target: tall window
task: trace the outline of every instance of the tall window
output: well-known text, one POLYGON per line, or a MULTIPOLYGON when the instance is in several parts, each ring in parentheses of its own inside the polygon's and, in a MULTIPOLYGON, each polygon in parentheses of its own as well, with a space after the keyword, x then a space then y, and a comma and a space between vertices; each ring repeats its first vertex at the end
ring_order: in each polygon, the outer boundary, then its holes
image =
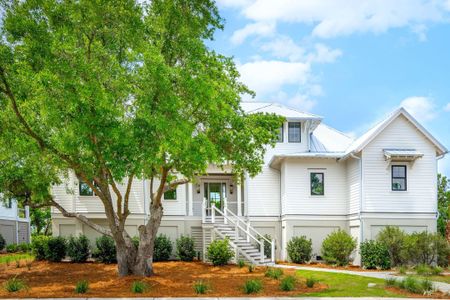
POLYGON ((283 141, 283 139, 284 129, 282 124, 281 126, 278 130, 278 136, 277 141, 278 143, 282 143, 283 141))
POLYGON ((165 192, 164 195, 164 200, 176 200, 177 198, 176 189, 172 190, 170 190, 165 192))
POLYGON ((301 142, 301 123, 299 122, 289 122, 288 125, 288 141, 291 143, 297 143, 301 142))
POLYGON ((324 195, 324 173, 310 173, 311 187, 311 195, 324 195))
POLYGON ((392 168, 392 191, 406 191, 407 189, 407 171, 406 166, 402 165, 393 165, 392 168))
POLYGON ((90 188, 88 184, 84 182, 80 179, 79 180, 79 195, 82 196, 94 196, 93 190, 90 188))

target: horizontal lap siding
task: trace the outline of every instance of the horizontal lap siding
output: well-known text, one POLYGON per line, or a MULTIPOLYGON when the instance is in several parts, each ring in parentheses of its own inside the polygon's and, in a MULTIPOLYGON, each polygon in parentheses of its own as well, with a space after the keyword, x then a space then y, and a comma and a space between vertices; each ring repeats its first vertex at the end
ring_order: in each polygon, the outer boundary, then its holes
MULTIPOLYGON (((56 201, 65 209, 69 212, 73 212, 74 205, 73 203, 74 199, 78 194, 78 188, 77 181, 78 181, 71 171, 68 177, 69 178, 62 178, 62 183, 58 185, 54 185, 52 188, 52 193, 56 201)), ((52 207, 52 212, 60 212, 56 208, 52 207)))
POLYGON ((338 163, 334 160, 310 159, 291 159, 284 162, 284 169, 285 167, 284 178, 285 182, 283 200, 284 198, 283 214, 322 214, 341 215, 347 213, 347 191, 346 168, 344 163, 338 163), (311 196, 310 183, 310 172, 324 172, 324 196, 311 196), (309 168, 314 169, 318 170, 309 170, 309 168))
POLYGON ((248 199, 248 216, 276 216, 280 215, 280 179, 279 172, 266 166, 260 174, 252 178, 247 181, 248 199))
POLYGON ((347 160, 347 175, 348 191, 349 207, 348 205, 349 210, 348 214, 358 213, 360 209, 360 203, 361 185, 360 181, 361 181, 360 163, 357 159, 351 158, 347 160))
MULTIPOLYGON (((395 120, 366 147, 362 152, 363 164, 363 174, 364 190, 363 211, 372 212, 436 212, 436 150, 429 140, 420 132, 405 117, 401 116, 395 120), (414 164, 407 163, 407 191, 391 191, 391 165, 386 162, 384 157, 383 149, 393 148, 414 149, 424 154, 423 158, 419 158, 414 164)), ((393 164, 403 164, 394 162, 393 164)))

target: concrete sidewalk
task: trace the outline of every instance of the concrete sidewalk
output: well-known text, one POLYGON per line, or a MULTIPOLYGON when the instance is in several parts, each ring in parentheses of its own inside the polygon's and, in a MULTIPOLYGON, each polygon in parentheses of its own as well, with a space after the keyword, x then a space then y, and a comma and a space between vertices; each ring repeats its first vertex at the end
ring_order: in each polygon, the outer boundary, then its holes
MULTIPOLYGON (((372 271, 363 272, 365 271, 357 271, 345 270, 311 267, 295 266, 287 265, 274 265, 274 267, 289 269, 305 270, 323 272, 339 273, 344 274, 363 276, 368 277, 381 279, 394 278, 403 280, 404 276, 396 276, 394 272, 382 271, 370 272, 372 271)), ((450 284, 439 282, 433 281, 433 284, 436 289, 444 293, 450 294, 450 284)), ((382 298, 385 299, 387 298, 382 298)))

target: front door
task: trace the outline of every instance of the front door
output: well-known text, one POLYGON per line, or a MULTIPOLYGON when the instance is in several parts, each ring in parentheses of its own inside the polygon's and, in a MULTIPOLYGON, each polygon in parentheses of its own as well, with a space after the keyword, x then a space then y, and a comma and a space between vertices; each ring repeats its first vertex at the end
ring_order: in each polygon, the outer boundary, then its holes
POLYGON ((226 186, 227 186, 225 182, 205 182, 204 185, 204 193, 205 197, 207 200, 207 204, 208 208, 213 208, 211 207, 216 206, 219 210, 223 211, 224 205, 224 199, 226 196, 226 186))

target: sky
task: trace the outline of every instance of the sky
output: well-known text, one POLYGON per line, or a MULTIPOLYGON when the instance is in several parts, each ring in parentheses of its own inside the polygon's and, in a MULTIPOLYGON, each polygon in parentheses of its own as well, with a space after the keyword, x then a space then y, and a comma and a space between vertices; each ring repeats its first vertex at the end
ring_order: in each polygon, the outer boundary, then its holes
MULTIPOLYGON (((225 20, 225 30, 216 33, 215 40, 209 43, 210 47, 227 56, 233 56, 241 74, 241 80, 257 93, 254 101, 275 102, 323 116, 325 123, 354 137, 358 137, 396 108, 403 106, 428 130, 450 150, 450 0, 370 0, 217 0, 221 15, 225 20)), ((439 161, 439 171, 450 177, 450 154, 444 159, 439 161)))

